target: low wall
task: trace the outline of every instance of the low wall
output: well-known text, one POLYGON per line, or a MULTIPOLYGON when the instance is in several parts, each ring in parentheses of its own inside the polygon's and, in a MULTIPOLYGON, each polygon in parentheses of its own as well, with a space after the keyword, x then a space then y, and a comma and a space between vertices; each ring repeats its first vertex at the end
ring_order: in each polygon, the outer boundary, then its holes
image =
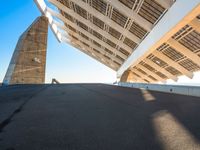
POLYGON ((124 82, 120 82, 119 81, 118 86, 129 87, 136 88, 140 88, 150 90, 163 92, 179 94, 191 96, 195 96, 200 97, 200 86, 189 86, 175 85, 171 85, 153 84, 137 83, 130 83, 124 82))

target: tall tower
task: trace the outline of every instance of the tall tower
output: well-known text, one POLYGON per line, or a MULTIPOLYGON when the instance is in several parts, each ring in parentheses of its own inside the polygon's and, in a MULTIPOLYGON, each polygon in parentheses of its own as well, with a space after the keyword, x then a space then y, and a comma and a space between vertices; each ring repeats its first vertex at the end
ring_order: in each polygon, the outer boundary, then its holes
POLYGON ((11 60, 6 74, 3 83, 4 85, 19 84, 41 84, 45 82, 45 77, 46 55, 47 44, 48 24, 48 19, 44 16, 39 16, 31 25, 20 37, 17 44, 11 60))

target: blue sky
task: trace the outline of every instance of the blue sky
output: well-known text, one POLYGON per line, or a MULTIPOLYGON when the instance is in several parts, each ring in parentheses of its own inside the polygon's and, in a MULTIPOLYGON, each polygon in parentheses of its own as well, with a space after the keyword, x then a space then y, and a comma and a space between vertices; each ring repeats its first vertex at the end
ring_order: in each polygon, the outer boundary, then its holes
MULTIPOLYGON (((47 53, 46 76, 46 82, 51 82, 51 79, 54 78, 63 83, 74 82, 98 82, 111 83, 116 80, 116 73, 112 70, 76 49, 69 45, 58 42, 53 34, 49 28, 48 43, 47 53)), ((0 83, 3 79, 5 74, 17 42, 19 37, 32 22, 36 17, 40 16, 40 13, 33 0, 12 0, 10 1, 0 0, 1 3, 0 8, 0 53, 0 83)))

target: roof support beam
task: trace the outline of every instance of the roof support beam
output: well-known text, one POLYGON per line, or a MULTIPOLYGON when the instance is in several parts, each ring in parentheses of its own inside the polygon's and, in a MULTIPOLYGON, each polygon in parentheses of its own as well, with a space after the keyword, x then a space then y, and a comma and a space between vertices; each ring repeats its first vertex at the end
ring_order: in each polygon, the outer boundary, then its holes
MULTIPOLYGON (((67 29, 68 33, 70 33, 74 36, 90 46, 92 48, 94 48, 98 50, 102 55, 104 57, 103 55, 105 55, 109 57, 111 59, 119 63, 120 64, 124 63, 123 62, 109 53, 105 51, 102 47, 99 47, 92 43, 92 41, 87 40, 82 37, 77 33, 73 32, 68 29, 68 31, 67 29)), ((71 38, 71 36, 67 36, 69 37, 65 37, 67 38, 71 38)))
POLYGON ((172 66, 182 73, 182 74, 187 76, 188 77, 192 79, 193 77, 193 73, 187 70, 176 62, 175 62, 163 54, 158 51, 154 51, 153 54, 154 55, 158 57, 162 60, 163 60, 169 64, 171 66, 172 66))
POLYGON ((168 9, 170 8, 173 3, 173 0, 155 0, 155 1, 165 8, 168 9))
MULTIPOLYGON (((143 60, 150 54, 154 52, 158 47, 164 43, 169 39, 183 27, 188 24, 199 15, 200 9, 199 0, 193 0, 188 3, 188 1, 177 0, 173 5, 165 14, 148 35, 140 44, 135 50, 128 58, 119 69, 117 72, 117 76, 118 78, 122 75, 124 71, 134 66, 135 66, 143 60)), ((192 75, 191 72, 187 74, 189 75, 191 79, 192 75)))
MULTIPOLYGON (((116 67, 108 65, 109 64, 101 60, 99 60, 100 62, 109 68, 114 69, 112 70, 116 71, 118 67, 116 67)), ((90 53, 89 51, 84 51, 79 48, 78 49, 80 50, 87 55, 88 55, 96 60, 98 60, 98 58, 90 53)))
POLYGON ((135 82, 145 82, 145 81, 141 79, 141 78, 136 76, 136 75, 133 74, 132 76, 132 80, 130 82, 134 83, 135 82))
MULTIPOLYGON (((99 33, 99 34, 103 34, 105 38, 106 38, 112 41, 115 41, 116 39, 105 31, 99 28, 90 22, 89 20, 85 19, 78 15, 74 13, 71 9, 68 9, 72 11, 70 11, 67 13, 72 16, 73 14, 73 18, 74 18, 79 21, 83 23, 93 30, 99 33)), ((61 20, 65 23, 66 23, 75 28, 75 30, 78 26, 80 28, 77 24, 72 22, 63 16, 59 13, 58 13, 53 10, 49 8, 47 8, 48 12, 49 12, 54 16, 55 16, 61 20)))
MULTIPOLYGON (((118 30, 122 32, 122 33, 126 31, 126 29, 125 29, 110 19, 108 18, 110 17, 106 16, 99 12, 95 9, 90 7, 89 4, 86 3, 82 1, 78 0, 71 0, 75 3, 86 10, 88 13, 92 14, 96 14, 95 18, 96 17, 104 22, 113 28, 118 31, 118 30)), ((88 20, 82 17, 75 12, 71 9, 68 8, 61 3, 56 0, 49 0, 49 2, 50 2, 60 9, 64 11, 72 16, 78 20, 79 20, 89 26, 91 24, 95 26, 94 24, 93 24, 88 20)), ((139 44, 141 40, 136 36, 129 32, 127 32, 125 36, 137 43, 139 44)), ((103 31, 104 32, 106 32, 105 31, 99 28, 101 35, 103 31)), ((115 37, 115 43, 117 44, 118 41, 115 37)), ((106 34, 108 34, 107 31, 106 34)), ((102 34, 105 35, 104 33, 102 34)))
POLYGON ((189 23, 189 25, 193 27, 196 31, 200 33, 200 19, 199 21, 196 17, 194 20, 189 23))
POLYGON ((168 78, 173 80, 176 81, 178 80, 178 78, 167 71, 163 68, 161 67, 157 64, 153 62, 149 59, 145 59, 144 62, 156 69, 161 72, 168 77, 168 78))
MULTIPOLYGON (((110 50, 114 53, 118 55, 124 59, 128 58, 127 57, 127 56, 122 53, 121 52, 116 50, 116 49, 112 47, 108 44, 102 41, 96 37, 92 34, 79 27, 77 24, 73 23, 65 18, 65 17, 59 14, 52 10, 51 9, 51 13, 54 17, 55 16, 60 19, 64 22, 73 27, 78 31, 82 33, 91 38, 103 46, 110 50)), ((60 25, 57 23, 56 25, 64 30, 66 30, 66 28, 65 27, 60 25)), ((48 11, 50 10, 49 8, 48 11)))
POLYGON ((150 82, 153 83, 158 82, 156 81, 155 81, 148 77, 148 74, 144 74, 139 71, 135 68, 132 68, 131 71, 137 74, 141 77, 141 80, 144 80, 145 79, 150 82))
POLYGON ((86 45, 84 46, 88 48, 86 49, 92 50, 91 52, 96 54, 97 56, 101 56, 102 58, 106 57, 104 55, 108 56, 111 60, 110 60, 113 64, 113 61, 115 61, 119 63, 119 64, 123 62, 115 57, 112 59, 112 56, 111 56, 107 53, 101 48, 99 48, 90 41, 87 41, 80 37, 80 38, 79 37, 79 36, 74 35, 75 37, 80 39, 80 40, 81 41, 89 45, 91 47, 87 47, 86 45), (94 52, 93 48, 97 49, 99 52, 98 54, 95 50, 94 52), (90 43, 92 44, 89 44, 90 43))
POLYGON ((172 47, 181 53, 185 55, 185 56, 189 58, 198 65, 200 66, 200 60, 199 56, 194 53, 184 46, 175 40, 171 38, 172 39, 169 39, 167 43, 172 47))
POLYGON ((48 18, 49 24, 49 25, 58 41, 61 42, 61 36, 57 29, 57 25, 56 27, 55 24, 52 23, 52 21, 53 19, 51 14, 46 10, 47 6, 45 2, 43 1, 45 0, 34 0, 39 9, 43 15, 44 15, 48 18))
MULTIPOLYGON (((149 83, 150 81, 148 81, 148 79, 146 79, 147 81, 144 80, 144 79, 142 79, 141 77, 139 77, 133 74, 133 77, 135 80, 133 80, 133 82, 139 82, 139 83, 149 83), (147 81, 148 81, 148 82, 147 81)), ((138 73, 134 72, 135 74, 140 75, 138 73)), ((133 71, 130 71, 133 72, 133 71)))
POLYGON ((137 76, 135 82, 137 82, 137 83, 150 83, 150 81, 147 80, 146 82, 146 81, 138 77, 137 76), (147 81, 148 81, 148 82, 147 81))
POLYGON ((73 46, 81 51, 87 55, 88 55, 96 60, 98 60, 103 64, 110 68, 111 68, 116 71, 118 67, 107 65, 109 64, 103 61, 98 59, 96 55, 92 55, 92 53, 88 52, 90 51, 84 50, 81 48, 81 42, 80 45, 78 43, 80 42, 77 43, 68 43, 72 45, 73 45, 73 46))
POLYGON ((148 69, 140 64, 138 64, 137 67, 144 71, 149 75, 150 75, 159 81, 163 82, 163 81, 167 80, 162 78, 156 74, 154 73, 156 72, 153 72, 148 69))
POLYGON ((127 7, 117 0, 105 0, 115 8, 119 10, 125 15, 131 19, 142 27, 148 31, 150 31, 153 27, 153 25, 149 22, 140 16, 135 12, 129 8, 127 7))
MULTIPOLYGON (((132 81, 130 82, 135 83, 133 82, 140 83, 149 83, 149 80, 148 82, 141 78, 133 74, 132 77, 132 81)), ((147 80, 147 79, 146 78, 146 80, 147 80)))
POLYGON ((108 62, 111 60, 108 60, 105 56, 100 53, 98 53, 94 51, 93 51, 92 47, 87 47, 87 46, 83 44, 79 41, 76 40, 75 43, 79 44, 79 45, 87 50, 88 50, 92 53, 90 54, 96 54, 94 55, 98 57, 95 59, 99 60, 98 61, 106 63, 107 65, 108 66, 112 68, 111 64, 110 63, 112 63, 113 66, 116 68, 120 67, 119 66, 115 64, 114 64, 111 62, 108 62), (104 59, 105 60, 106 60, 108 61, 105 62, 102 60, 104 59), (98 58, 99 57, 103 59, 100 59, 98 59, 98 58))

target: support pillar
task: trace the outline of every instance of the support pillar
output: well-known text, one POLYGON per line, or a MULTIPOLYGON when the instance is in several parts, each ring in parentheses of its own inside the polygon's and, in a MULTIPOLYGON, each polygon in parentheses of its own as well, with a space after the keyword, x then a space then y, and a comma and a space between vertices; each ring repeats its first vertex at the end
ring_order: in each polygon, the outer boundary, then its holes
POLYGON ((48 24, 48 19, 44 16, 39 16, 31 25, 20 37, 17 44, 10 63, 6 74, 3 83, 4 85, 19 84, 43 84, 45 81, 45 77, 46 55, 47 44, 48 24))
POLYGON ((120 79, 120 82, 129 82, 133 80, 133 74, 130 70, 126 70, 123 74, 120 79))

